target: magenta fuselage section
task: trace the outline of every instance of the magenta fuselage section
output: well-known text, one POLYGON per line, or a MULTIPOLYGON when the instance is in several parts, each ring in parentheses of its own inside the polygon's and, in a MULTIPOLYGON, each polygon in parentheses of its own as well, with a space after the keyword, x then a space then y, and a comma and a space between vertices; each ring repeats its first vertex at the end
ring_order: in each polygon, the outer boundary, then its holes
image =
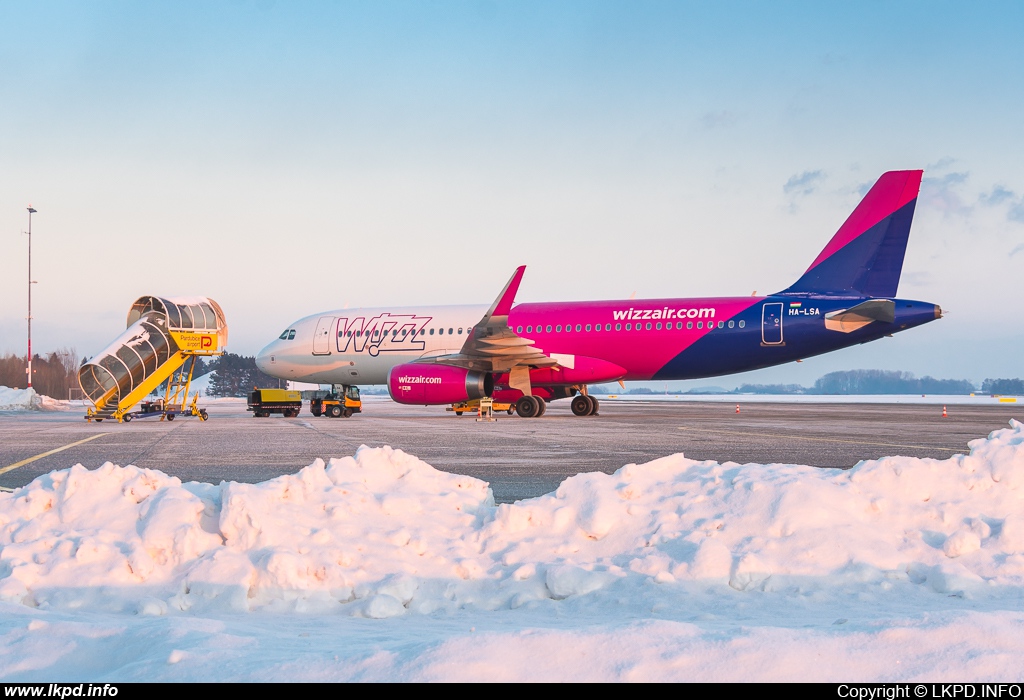
POLYGON ((763 298, 748 297, 724 298, 660 299, 591 302, 527 303, 517 305, 509 315, 509 326, 518 334, 534 340, 537 347, 547 354, 580 356, 599 359, 624 369, 621 376, 602 378, 605 382, 612 379, 645 380, 653 378, 668 364, 688 348, 716 329, 719 322, 727 325, 729 320, 760 302, 763 298))
MULTIPOLYGON (((582 358, 581 367, 621 367, 622 375, 596 378, 589 381, 690 379, 724 375, 768 367, 874 340, 937 319, 942 312, 932 303, 895 299, 895 321, 870 323, 851 332, 840 332, 825 325, 826 315, 848 309, 866 300, 862 297, 843 297, 806 294, 782 294, 768 297, 738 297, 523 304, 516 306, 509 315, 509 327, 521 336, 534 340, 537 348, 550 355, 567 357, 559 363, 570 366, 576 358, 582 358), (604 364, 590 362, 591 358, 601 360, 604 364)), ((562 383, 553 377, 545 381, 538 376, 539 383, 562 383)))

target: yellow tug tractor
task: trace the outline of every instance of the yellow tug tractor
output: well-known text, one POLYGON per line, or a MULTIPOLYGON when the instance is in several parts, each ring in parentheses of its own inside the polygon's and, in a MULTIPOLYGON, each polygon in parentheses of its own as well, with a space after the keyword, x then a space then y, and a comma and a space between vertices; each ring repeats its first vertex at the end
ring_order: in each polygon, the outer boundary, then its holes
POLYGON ((355 413, 361 413, 361 400, 358 386, 341 386, 341 392, 333 391, 322 398, 313 398, 310 402, 310 409, 312 414, 317 417, 323 415, 334 418, 339 417, 350 417, 355 413))

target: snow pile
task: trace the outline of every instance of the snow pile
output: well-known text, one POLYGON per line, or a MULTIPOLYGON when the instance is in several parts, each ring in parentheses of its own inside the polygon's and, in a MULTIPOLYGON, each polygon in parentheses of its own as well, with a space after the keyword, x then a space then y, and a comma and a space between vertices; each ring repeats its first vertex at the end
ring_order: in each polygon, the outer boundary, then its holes
POLYGON ((33 388, 23 389, 15 389, 0 385, 0 411, 15 411, 38 410, 49 411, 68 410, 68 402, 37 394, 33 388))
POLYGON ((944 597, 1018 596, 1024 584, 1024 425, 1013 420, 1010 427, 970 444, 970 454, 940 460, 893 457, 862 463, 848 471, 800 466, 696 462, 677 454, 642 465, 627 465, 614 474, 590 473, 567 479, 554 494, 496 508, 486 482, 441 472, 412 456, 389 448, 361 448, 354 457, 316 462, 296 473, 258 484, 185 484, 160 472, 108 464, 92 472, 80 466, 42 476, 12 494, 0 494, 0 600, 39 607, 161 614, 177 610, 333 612, 375 618, 442 611, 512 609, 580 597, 614 601, 644 585, 659 584, 680 593, 696 584, 725 592, 796 591, 808 593, 845 586, 886 590, 897 584, 944 597))

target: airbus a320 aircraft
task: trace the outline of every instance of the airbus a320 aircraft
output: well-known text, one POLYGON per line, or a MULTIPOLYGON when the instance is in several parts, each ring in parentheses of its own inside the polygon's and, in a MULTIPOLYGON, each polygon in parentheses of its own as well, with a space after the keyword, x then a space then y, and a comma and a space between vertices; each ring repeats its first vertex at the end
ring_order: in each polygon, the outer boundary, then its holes
POLYGON ((395 402, 416 405, 443 405, 484 397, 514 404, 520 417, 541 416, 548 401, 569 397, 575 415, 595 415, 599 403, 586 392, 589 384, 629 380, 670 380, 704 378, 769 367, 877 339, 942 317, 939 305, 895 298, 922 176, 922 170, 887 172, 879 179, 798 281, 788 288, 770 296, 535 303, 514 304, 526 266, 518 268, 490 308, 481 305, 329 310, 298 320, 258 354, 257 365, 266 374, 288 380, 335 385, 386 384, 395 402))

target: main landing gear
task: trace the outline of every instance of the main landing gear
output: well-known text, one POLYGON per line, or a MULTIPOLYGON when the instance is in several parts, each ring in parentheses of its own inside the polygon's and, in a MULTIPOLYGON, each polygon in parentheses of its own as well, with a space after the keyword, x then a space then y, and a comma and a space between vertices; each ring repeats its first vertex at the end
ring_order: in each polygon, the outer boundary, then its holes
MULTIPOLYGON (((546 410, 546 401, 536 396, 521 396, 514 405, 516 414, 524 418, 530 418, 542 416, 546 410)), ((575 416, 593 416, 598 414, 599 406, 598 400, 590 395, 578 394, 571 401, 570 407, 575 416)))
POLYGON ((535 396, 521 396, 515 404, 516 413, 521 417, 527 418, 538 417, 544 414, 546 410, 546 402, 535 396))
POLYGON ((571 399, 571 409, 574 415, 579 416, 586 416, 597 415, 599 407, 599 403, 597 399, 588 395, 580 394, 571 399))

